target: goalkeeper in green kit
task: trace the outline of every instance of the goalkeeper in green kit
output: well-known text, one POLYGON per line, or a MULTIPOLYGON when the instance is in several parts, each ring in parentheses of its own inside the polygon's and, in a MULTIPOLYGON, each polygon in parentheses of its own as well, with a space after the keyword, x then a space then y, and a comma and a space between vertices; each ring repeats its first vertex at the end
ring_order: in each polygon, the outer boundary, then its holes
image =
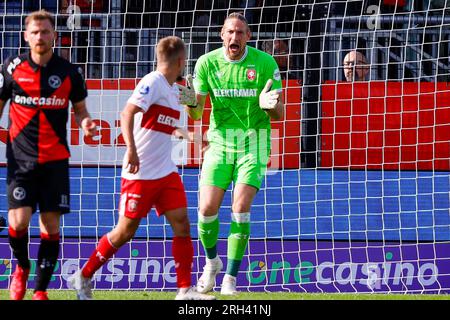
POLYGON ((221 31, 223 47, 201 56, 196 63, 194 77, 187 76, 187 86, 180 86, 180 100, 186 105, 189 116, 195 120, 201 119, 207 95, 211 98, 212 110, 208 132, 209 147, 205 154, 201 172, 200 185, 200 200, 198 216, 198 232, 206 254, 206 263, 197 285, 198 292, 205 293, 214 288, 216 275, 223 269, 223 264, 217 254, 217 243, 219 231, 218 212, 226 191, 232 181, 234 182, 231 218, 231 226, 228 239, 227 265, 221 288, 221 294, 228 295, 236 294, 236 278, 248 243, 250 232, 250 211, 253 200, 260 187, 266 171, 270 150, 270 119, 282 119, 284 112, 281 90, 282 86, 279 69, 273 57, 268 54, 247 45, 251 35, 246 18, 241 13, 232 13, 226 19, 221 31))

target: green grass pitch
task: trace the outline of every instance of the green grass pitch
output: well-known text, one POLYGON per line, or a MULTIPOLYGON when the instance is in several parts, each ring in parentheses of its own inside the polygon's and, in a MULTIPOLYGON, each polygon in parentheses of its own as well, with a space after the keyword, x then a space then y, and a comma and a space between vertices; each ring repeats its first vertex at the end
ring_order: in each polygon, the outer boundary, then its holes
MULTIPOLYGON (((445 294, 441 295, 429 294, 360 294, 338 293, 299 293, 277 292, 264 293, 254 292, 241 292, 236 296, 222 296, 217 292, 211 293, 216 296, 217 300, 450 300, 450 295, 445 294)), ((95 300, 173 300, 175 296, 175 291, 134 291, 118 290, 114 291, 94 290, 93 295, 95 300)), ((70 290, 49 290, 49 299, 54 300, 75 300, 76 296, 75 292, 70 290)), ((6 290, 0 290, 0 300, 9 300, 9 292, 6 290)), ((32 290, 28 290, 24 300, 30 300, 32 295, 32 290)))

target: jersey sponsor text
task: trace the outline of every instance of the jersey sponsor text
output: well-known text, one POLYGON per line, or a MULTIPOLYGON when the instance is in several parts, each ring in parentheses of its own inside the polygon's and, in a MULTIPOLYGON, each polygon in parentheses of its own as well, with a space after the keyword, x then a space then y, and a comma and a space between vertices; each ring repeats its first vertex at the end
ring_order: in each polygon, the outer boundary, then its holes
POLYGON ((51 106, 64 106, 66 103, 66 99, 60 98, 55 97, 57 96, 47 97, 49 98, 41 97, 28 97, 17 95, 14 98, 14 102, 23 105, 39 105, 44 106, 42 105, 51 106))
POLYGON ((213 89, 214 95, 216 97, 256 97, 257 95, 257 89, 213 89))
POLYGON ((158 117, 157 121, 158 123, 174 127, 176 127, 177 121, 177 119, 169 116, 168 115, 160 114, 158 117))

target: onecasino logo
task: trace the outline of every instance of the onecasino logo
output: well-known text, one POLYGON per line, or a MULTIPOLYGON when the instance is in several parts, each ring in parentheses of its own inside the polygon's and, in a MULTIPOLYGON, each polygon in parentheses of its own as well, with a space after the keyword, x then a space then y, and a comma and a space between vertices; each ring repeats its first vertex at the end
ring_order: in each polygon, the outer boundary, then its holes
POLYGON ((275 261, 268 265, 261 261, 254 261, 250 263, 247 275, 249 282, 254 285, 266 284, 305 284, 310 283, 328 285, 326 284, 343 285, 362 285, 367 287, 372 290, 381 289, 382 285, 389 286, 401 285, 410 286, 415 284, 413 282, 416 278, 422 287, 427 287, 431 286, 438 281, 438 268, 436 264, 432 263, 425 263, 421 264, 408 262, 360 263, 345 262, 337 264, 327 261, 323 262, 316 266, 311 261, 303 261, 299 264, 293 266, 287 261, 275 261))
POLYGON ((17 95, 15 95, 14 100, 14 102, 19 104, 26 105, 33 105, 50 106, 61 107, 65 105, 66 103, 66 99, 62 98, 57 98, 56 96, 48 97, 28 97, 17 95))

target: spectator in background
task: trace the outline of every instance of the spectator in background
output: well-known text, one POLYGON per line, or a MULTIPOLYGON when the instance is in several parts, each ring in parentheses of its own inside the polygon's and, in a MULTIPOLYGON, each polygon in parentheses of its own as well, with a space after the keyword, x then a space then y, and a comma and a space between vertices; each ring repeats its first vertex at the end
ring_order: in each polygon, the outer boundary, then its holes
POLYGON ((273 56, 277 63, 279 67, 280 72, 282 80, 295 79, 299 78, 298 72, 294 66, 293 61, 289 55, 289 47, 286 41, 279 39, 275 40, 267 40, 262 43, 261 49, 267 53, 273 56))
POLYGON ((348 53, 344 58, 343 62, 344 70, 344 74, 347 82, 360 81, 367 81, 367 76, 370 70, 365 56, 360 52, 353 50, 348 53))

